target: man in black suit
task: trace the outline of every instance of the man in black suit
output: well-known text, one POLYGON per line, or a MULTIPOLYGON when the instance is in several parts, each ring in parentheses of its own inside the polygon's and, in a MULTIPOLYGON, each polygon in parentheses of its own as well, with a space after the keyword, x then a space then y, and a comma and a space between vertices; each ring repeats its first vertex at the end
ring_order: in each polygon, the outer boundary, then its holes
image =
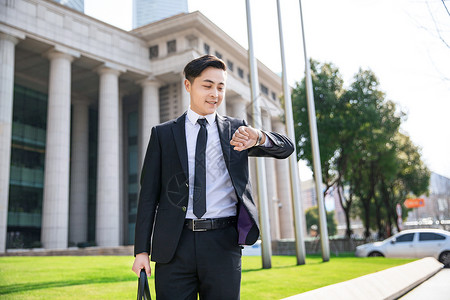
POLYGON ((185 68, 185 87, 190 96, 190 108, 179 118, 153 127, 142 170, 141 183, 135 234, 135 259, 132 269, 137 275, 143 267, 150 277, 149 253, 156 263, 155 278, 156 294, 158 299, 197 299, 197 294, 202 299, 239 299, 241 275, 241 246, 254 244, 259 236, 259 227, 256 207, 252 198, 248 167, 248 156, 263 156, 279 158, 287 158, 293 151, 293 144, 287 137, 273 132, 265 132, 248 126, 245 121, 217 114, 216 110, 224 99, 226 84, 226 64, 215 56, 205 55, 188 63, 185 68))

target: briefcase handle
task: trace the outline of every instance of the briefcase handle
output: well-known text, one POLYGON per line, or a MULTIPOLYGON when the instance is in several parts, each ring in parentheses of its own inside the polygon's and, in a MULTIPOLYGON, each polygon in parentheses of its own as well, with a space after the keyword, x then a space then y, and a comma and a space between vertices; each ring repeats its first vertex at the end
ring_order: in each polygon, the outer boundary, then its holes
POLYGON ((137 296, 137 300, 151 300, 150 292, 149 290, 149 286, 146 273, 144 267, 142 270, 141 268, 140 276, 138 280, 138 287, 137 296))

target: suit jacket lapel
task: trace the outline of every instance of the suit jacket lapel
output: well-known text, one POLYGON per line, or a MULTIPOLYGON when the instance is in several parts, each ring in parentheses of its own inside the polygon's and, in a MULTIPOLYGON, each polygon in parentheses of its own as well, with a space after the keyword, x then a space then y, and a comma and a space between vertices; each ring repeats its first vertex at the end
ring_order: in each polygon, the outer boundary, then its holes
POLYGON ((226 119, 218 114, 216 116, 216 120, 222 149, 226 165, 229 171, 230 161, 230 155, 231 147, 230 143, 231 137, 231 131, 230 122, 226 119))
POLYGON ((176 120, 172 129, 179 158, 182 165, 183 170, 186 176, 186 178, 189 178, 188 168, 187 147, 186 142, 185 123, 186 113, 182 115, 176 120))

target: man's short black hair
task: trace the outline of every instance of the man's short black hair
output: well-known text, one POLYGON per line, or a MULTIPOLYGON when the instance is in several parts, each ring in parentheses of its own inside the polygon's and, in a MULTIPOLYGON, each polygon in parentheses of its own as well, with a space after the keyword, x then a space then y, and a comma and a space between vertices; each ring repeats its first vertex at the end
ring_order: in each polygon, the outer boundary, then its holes
POLYGON ((224 70, 225 72, 227 69, 226 64, 220 59, 213 55, 205 55, 200 57, 193 60, 186 65, 184 69, 185 78, 189 80, 193 84, 194 79, 200 76, 200 75, 206 68, 211 67, 224 70))

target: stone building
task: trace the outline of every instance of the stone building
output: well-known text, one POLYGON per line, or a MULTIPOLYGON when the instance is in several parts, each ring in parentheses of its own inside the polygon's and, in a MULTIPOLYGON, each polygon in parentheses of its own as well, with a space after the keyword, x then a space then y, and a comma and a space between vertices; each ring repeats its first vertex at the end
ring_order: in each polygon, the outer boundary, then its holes
MULTIPOLYGON (((208 52, 222 58, 229 65, 227 94, 219 113, 247 119, 250 123, 250 93, 247 51, 218 27, 199 12, 177 15, 127 32, 50 0, 0 0, 0 253, 7 248, 40 247, 51 249, 63 249, 80 243, 93 242, 100 247, 133 244, 137 202, 139 172, 152 126, 176 117, 188 108, 189 97, 182 87, 184 66, 190 60, 208 52)), ((288 160, 268 159, 266 163, 271 233, 274 240, 293 237, 293 227, 288 160)), ((284 132, 285 126, 280 118, 282 111, 279 100, 282 89, 280 77, 262 64, 258 63, 263 119, 263 129, 284 132)))
POLYGON ((429 190, 428 195, 421 195, 420 198, 424 199, 424 206, 411 209, 408 213, 408 217, 404 225, 405 228, 415 228, 428 227, 439 228, 447 230, 450 230, 450 179, 446 177, 433 172, 431 172, 429 190))

